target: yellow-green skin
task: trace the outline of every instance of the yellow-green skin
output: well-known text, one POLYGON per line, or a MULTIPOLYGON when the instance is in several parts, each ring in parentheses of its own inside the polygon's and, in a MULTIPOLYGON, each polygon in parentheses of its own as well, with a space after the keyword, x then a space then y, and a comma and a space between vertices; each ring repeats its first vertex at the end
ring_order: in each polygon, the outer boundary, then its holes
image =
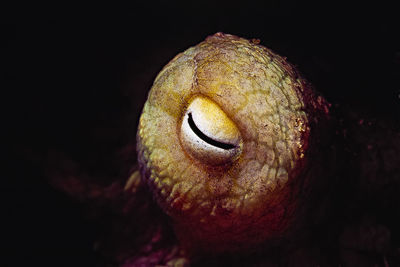
POLYGON ((309 181, 305 171, 310 167, 306 160, 311 144, 312 127, 316 122, 316 113, 328 116, 328 106, 322 98, 315 96, 308 85, 285 59, 253 41, 226 34, 218 33, 178 55, 166 65, 156 78, 147 99, 140 120, 137 136, 137 148, 142 179, 148 184, 160 206, 172 219, 176 232, 184 247, 196 253, 243 250, 264 243, 272 242, 288 235, 301 216, 303 191, 309 181), (189 103, 196 96, 202 96, 217 104, 236 126, 243 140, 243 146, 240 155, 231 162, 220 165, 213 165, 192 156, 184 148, 180 134, 182 119, 189 103))

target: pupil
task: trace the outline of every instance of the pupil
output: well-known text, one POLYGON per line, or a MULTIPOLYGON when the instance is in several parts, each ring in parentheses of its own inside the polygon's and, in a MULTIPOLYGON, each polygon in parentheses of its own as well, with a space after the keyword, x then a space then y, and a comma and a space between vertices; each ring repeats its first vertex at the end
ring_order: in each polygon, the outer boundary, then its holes
POLYGON ((227 143, 220 142, 211 138, 206 135, 199 129, 198 128, 193 120, 192 115, 190 112, 188 115, 188 122, 190 127, 195 134, 201 139, 211 145, 227 150, 235 148, 235 146, 231 144, 227 143))

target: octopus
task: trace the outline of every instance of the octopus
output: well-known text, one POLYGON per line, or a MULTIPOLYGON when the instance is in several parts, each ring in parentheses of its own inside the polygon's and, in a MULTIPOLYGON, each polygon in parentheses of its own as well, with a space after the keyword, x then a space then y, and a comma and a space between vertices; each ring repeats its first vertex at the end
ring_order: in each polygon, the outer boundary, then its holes
POLYGON ((228 34, 216 33, 197 45, 175 56, 156 77, 140 116, 136 139, 120 153, 130 159, 123 178, 111 184, 99 184, 87 177, 73 175, 79 167, 50 168, 48 173, 52 184, 86 204, 92 212, 93 221, 106 220, 109 231, 96 241, 95 248, 104 260, 119 266, 317 266, 365 266, 399 264, 400 251, 393 249, 390 229, 373 218, 359 216, 357 223, 350 224, 358 207, 373 203, 385 209, 390 208, 399 215, 400 161, 397 155, 400 150, 400 133, 395 126, 371 119, 365 119, 348 110, 337 108, 316 91, 297 69, 284 58, 265 47, 256 39, 249 40, 228 34), (387 196, 385 201, 376 198, 383 194, 387 196))

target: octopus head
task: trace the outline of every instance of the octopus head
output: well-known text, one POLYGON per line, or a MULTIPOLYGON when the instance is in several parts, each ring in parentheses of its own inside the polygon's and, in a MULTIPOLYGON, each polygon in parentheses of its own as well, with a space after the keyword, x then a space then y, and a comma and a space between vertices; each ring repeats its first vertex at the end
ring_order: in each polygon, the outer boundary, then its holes
POLYGON ((183 244, 199 251, 233 251, 280 239, 288 235, 302 216, 303 200, 307 198, 307 188, 310 181, 310 166, 309 155, 318 148, 316 143, 312 141, 317 132, 313 130, 319 122, 328 117, 328 105, 321 97, 317 97, 308 84, 286 60, 254 41, 250 41, 231 35, 217 33, 199 44, 176 56, 156 77, 141 116, 137 136, 139 162, 142 178, 149 186, 159 205, 172 219, 177 234, 183 244))

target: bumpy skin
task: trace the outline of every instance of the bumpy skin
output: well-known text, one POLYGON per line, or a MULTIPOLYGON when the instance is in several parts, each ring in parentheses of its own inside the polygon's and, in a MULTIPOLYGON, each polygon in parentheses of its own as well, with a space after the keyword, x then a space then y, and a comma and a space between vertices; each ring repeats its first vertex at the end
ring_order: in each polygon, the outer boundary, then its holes
POLYGON ((254 40, 250 41, 231 35, 217 33, 198 45, 176 56, 159 74, 154 82, 141 116, 137 136, 137 150, 142 179, 149 185, 159 205, 173 220, 176 232, 185 248, 194 253, 243 250, 264 242, 272 244, 287 237, 298 226, 305 215, 304 205, 310 194, 310 183, 314 183, 316 179, 322 179, 307 160, 322 144, 319 131, 329 120, 329 106, 322 97, 316 96, 311 88, 289 63, 254 40), (179 133, 184 113, 191 99, 196 96, 205 97, 216 103, 237 126, 243 139, 243 149, 239 157, 231 162, 216 166, 195 158, 185 151, 179 133))

